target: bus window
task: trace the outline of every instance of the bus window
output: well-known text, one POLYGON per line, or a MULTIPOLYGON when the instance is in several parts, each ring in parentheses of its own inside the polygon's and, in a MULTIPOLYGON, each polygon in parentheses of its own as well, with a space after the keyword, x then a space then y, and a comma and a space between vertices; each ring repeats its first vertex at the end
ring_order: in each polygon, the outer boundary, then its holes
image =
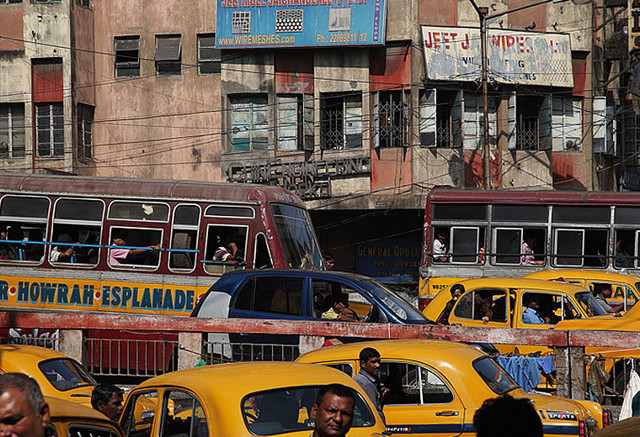
POLYGON ((220 225, 210 224, 207 228, 207 233, 205 253, 205 272, 212 274, 221 274, 228 270, 245 265, 239 260, 245 260, 248 228, 247 226, 220 225), (220 256, 215 256, 218 251, 226 251, 232 254, 233 260, 225 260, 220 256), (235 254, 233 254, 230 245, 235 244, 235 254))
POLYGON ((574 267, 583 265, 583 256, 582 258, 584 243, 584 230, 562 229, 555 229, 555 250, 556 256, 553 263, 557 266, 570 266, 574 267))
POLYGON ((99 245, 104 207, 104 203, 96 199, 79 199, 61 198, 56 202, 55 207, 49 260, 53 263, 68 263, 90 265, 96 265, 99 257, 99 245))
POLYGON ((250 207, 245 207, 222 205, 212 205, 207 207, 205 211, 205 217, 225 217, 248 218, 253 219, 255 214, 253 209, 250 207))
POLYGON ((511 222, 546 223, 548 220, 548 206, 522 205, 492 205, 492 222, 511 222))
POLYGON ((163 233, 162 229, 144 228, 129 228, 117 226, 110 227, 110 236, 111 246, 109 250, 109 263, 111 267, 125 267, 134 268, 138 267, 149 268, 158 268, 160 259, 160 252, 156 249, 162 244, 163 233))
POLYGON ((198 239, 198 233, 200 218, 200 207, 193 205, 178 205, 175 209, 174 214, 171 244, 171 249, 169 257, 169 265, 170 269, 188 272, 195 268, 196 252, 195 252, 198 239), (181 252, 180 249, 185 249, 185 252, 181 252))
POLYGON ((256 235, 255 249, 254 258, 254 268, 259 269, 264 269, 273 267, 272 259, 270 253, 265 235, 261 233, 256 235))
POLYGON ((161 203, 141 202, 115 201, 110 204, 108 219, 142 221, 163 222, 167 222, 169 217, 169 205, 161 203))
POLYGON ((271 204, 271 209, 277 232, 284 254, 286 264, 289 268, 312 269, 322 269, 324 263, 311 226, 309 216, 306 210, 302 208, 290 205, 282 204, 271 204))
POLYGON ((615 241, 614 266, 617 268, 623 268, 634 267, 635 262, 634 259, 634 242, 635 238, 634 231, 623 231, 617 230, 615 233, 615 241))
POLYGON ((20 262, 41 262, 45 251, 44 238, 47 232, 47 221, 50 203, 47 198, 40 197, 18 196, 7 195, 3 197, 0 203, 0 239, 7 242, 0 242, 0 260, 20 262))
POLYGON ((505 265, 520 265, 521 261, 521 253, 523 237, 523 229, 519 228, 494 228, 493 245, 494 243, 493 252, 495 253, 495 257, 493 257, 493 263, 505 265))
POLYGON ((477 227, 452 227, 450 232, 451 234, 451 263, 478 263, 478 256, 480 252, 480 249, 484 247, 484 229, 477 227))

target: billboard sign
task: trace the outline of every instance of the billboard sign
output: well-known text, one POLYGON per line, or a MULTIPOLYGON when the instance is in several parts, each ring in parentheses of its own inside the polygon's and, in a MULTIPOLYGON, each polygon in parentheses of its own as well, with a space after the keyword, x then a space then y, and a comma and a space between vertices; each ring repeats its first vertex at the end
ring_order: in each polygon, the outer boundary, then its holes
MULTIPOLYGON (((516 31, 496 29, 487 29, 487 55, 488 75, 491 80, 501 83, 565 87, 573 87, 573 76, 570 41, 569 34, 516 31)), ((481 70, 482 62, 481 55, 480 32, 478 28, 456 27, 422 26, 423 45, 427 78, 431 80, 462 81, 476 81, 481 79, 481 70)))
POLYGON ((359 46, 381 45, 385 44, 386 0, 217 0, 216 47, 222 49, 305 47, 359 46))

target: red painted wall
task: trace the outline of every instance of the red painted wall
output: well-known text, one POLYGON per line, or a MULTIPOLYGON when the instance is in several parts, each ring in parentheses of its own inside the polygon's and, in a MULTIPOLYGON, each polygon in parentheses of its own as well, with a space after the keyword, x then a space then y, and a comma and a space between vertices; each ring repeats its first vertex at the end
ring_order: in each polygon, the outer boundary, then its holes
MULTIPOLYGON (((467 150, 464 152, 465 166, 465 188, 484 188, 484 171, 483 154, 481 150, 467 150)), ((493 157, 490 162, 490 166, 492 177, 492 188, 500 188, 502 184, 502 175, 501 154, 499 150, 492 150, 492 155, 493 157)))
MULTIPOLYGON (((371 173, 371 189, 373 194, 388 195, 396 194, 400 192, 411 192, 412 170, 411 148, 389 148, 371 149, 372 168, 371 173)), ((411 59, 410 46, 391 46, 384 48, 370 51, 370 92, 394 89, 408 89, 411 85, 411 59)))
POLYGON ((295 50, 287 51, 283 51, 275 50, 275 71, 276 93, 314 93, 314 69, 313 52, 295 50))
MULTIPOLYGON (((508 14, 508 18, 509 28, 518 30, 522 30, 534 21, 536 24, 535 31, 540 31, 545 30, 545 14, 546 10, 544 5, 543 5, 508 14)), ((507 9, 510 10, 530 4, 532 0, 509 0, 507 9)), ((549 29, 548 30, 553 31, 553 29, 549 29)))
POLYGON ((410 87, 411 81, 411 46, 389 46, 385 48, 371 50, 370 59, 370 91, 372 92, 381 90, 398 89, 405 87, 410 87))
POLYGON ((458 2, 454 1, 430 0, 418 0, 418 16, 419 24, 424 25, 439 25, 456 26, 458 19, 458 2))
POLYGON ((22 4, 9 4, 0 6, 0 26, 2 29, 2 36, 6 38, 0 38, 0 52, 5 51, 24 51, 23 34, 23 8, 22 4))
POLYGON ((53 63, 37 63, 32 65, 32 84, 33 100, 35 103, 44 102, 63 102, 63 76, 62 63, 53 63))

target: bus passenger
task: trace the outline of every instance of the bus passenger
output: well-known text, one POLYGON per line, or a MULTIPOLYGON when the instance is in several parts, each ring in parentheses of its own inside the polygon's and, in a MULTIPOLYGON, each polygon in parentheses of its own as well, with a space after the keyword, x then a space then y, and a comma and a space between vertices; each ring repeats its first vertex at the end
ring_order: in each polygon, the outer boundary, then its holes
POLYGON ((529 266, 534 265, 543 265, 544 261, 535 259, 534 252, 533 248, 536 246, 536 238, 532 236, 527 236, 522 244, 522 258, 521 265, 529 266))
POLYGON ((244 261, 241 255, 241 251, 235 242, 231 241, 225 246, 219 246, 214 253, 213 261, 220 261, 232 263, 236 263, 244 261))
POLYGON ((443 231, 437 231, 437 237, 433 243, 433 258, 435 262, 449 262, 450 255, 448 252, 448 248, 446 243, 447 237, 446 233, 443 231))
POLYGON ((76 241, 74 245, 71 246, 63 243, 72 243, 73 239, 70 235, 66 233, 58 236, 59 244, 53 247, 49 255, 49 262, 73 262, 72 258, 74 254, 76 246, 80 243, 76 241))
MULTIPOLYGON (((159 251, 161 246, 157 245, 153 245, 151 246, 146 246, 143 248, 130 249, 118 247, 116 248, 111 248, 109 252, 109 263, 112 265, 117 265, 122 263, 126 263, 127 258, 131 255, 134 255, 146 253, 150 250, 159 251)), ((117 237, 112 241, 113 246, 125 246, 126 244, 125 240, 121 238, 117 237)))
POLYGON ((629 253, 627 244, 625 238, 619 238, 616 243, 615 258, 615 267, 633 267, 634 262, 633 258, 629 253))

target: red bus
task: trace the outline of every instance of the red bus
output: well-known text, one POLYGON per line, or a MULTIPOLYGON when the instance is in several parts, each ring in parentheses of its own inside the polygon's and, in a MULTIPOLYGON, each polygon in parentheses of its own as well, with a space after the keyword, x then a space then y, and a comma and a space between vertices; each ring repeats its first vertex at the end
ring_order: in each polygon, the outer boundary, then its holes
MULTIPOLYGON (((9 174, 0 172, 0 307, 70 311, 96 311, 178 315, 189 316, 200 296, 226 271, 248 268, 323 268, 323 260, 308 213, 298 197, 279 187, 252 185, 178 181, 9 174), (219 250, 232 242, 237 249, 234 261, 219 259, 219 250), (110 256, 116 250, 125 250, 126 258, 110 256)), ((41 330, 43 336, 56 334, 41 330)))
POLYGON ((640 194, 627 192, 502 191, 465 190, 438 188, 428 194, 425 215, 423 250, 420 269, 420 296, 435 295, 459 278, 476 277, 517 277, 543 269, 576 268, 609 270, 640 274, 640 194), (446 255, 441 257, 442 245, 446 248, 446 255))

